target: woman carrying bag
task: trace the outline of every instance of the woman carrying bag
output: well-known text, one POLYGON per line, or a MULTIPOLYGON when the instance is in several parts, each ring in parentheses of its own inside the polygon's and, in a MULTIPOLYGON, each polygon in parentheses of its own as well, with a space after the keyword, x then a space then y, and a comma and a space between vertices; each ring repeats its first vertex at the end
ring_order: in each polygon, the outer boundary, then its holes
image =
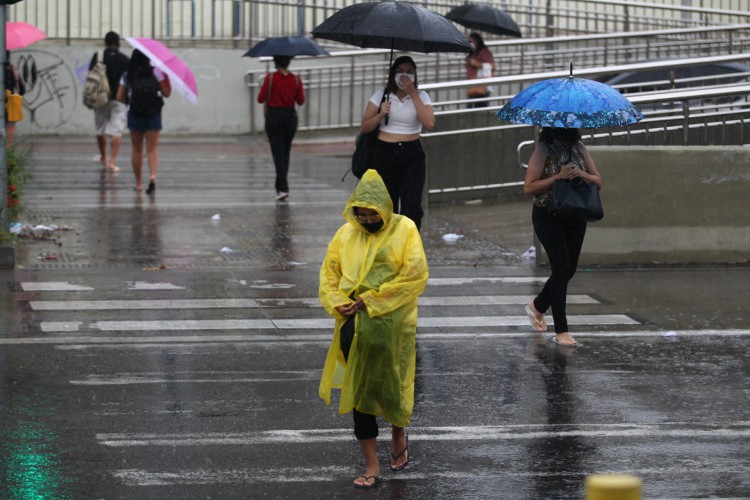
POLYGON ((552 272, 542 290, 525 308, 533 329, 538 332, 546 331, 547 325, 543 315, 551 306, 555 329, 555 335, 552 340, 562 346, 574 347, 578 344, 568 331, 566 311, 566 300, 568 283, 575 274, 588 222, 579 218, 564 217, 550 213, 548 207, 554 182, 559 179, 575 180, 602 186, 602 179, 590 154, 583 143, 578 129, 544 127, 541 131, 537 143, 529 161, 524 183, 524 193, 534 196, 532 219, 535 232, 548 255, 552 272))

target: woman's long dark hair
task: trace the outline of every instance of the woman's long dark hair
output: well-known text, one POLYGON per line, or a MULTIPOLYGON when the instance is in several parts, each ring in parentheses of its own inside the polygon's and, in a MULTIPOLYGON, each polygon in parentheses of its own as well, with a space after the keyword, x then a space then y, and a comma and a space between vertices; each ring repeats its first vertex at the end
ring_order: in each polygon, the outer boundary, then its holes
POLYGON ((134 80, 153 75, 153 69, 147 56, 137 49, 134 49, 127 69, 126 82, 131 86, 134 80))
POLYGON ((475 40, 475 47, 472 54, 478 54, 482 49, 487 48, 483 38, 478 32, 473 32, 469 34, 469 38, 475 40))
POLYGON ((582 137, 579 129, 575 128, 565 128, 543 127, 539 134, 539 142, 546 144, 552 143, 554 139, 570 144, 576 144, 582 137))
POLYGON ((413 59, 409 56, 399 56, 393 63, 389 71, 387 86, 386 87, 389 92, 394 93, 398 90, 395 80, 396 68, 403 63, 407 63, 413 66, 415 70, 415 77, 414 84, 418 89, 418 79, 417 68, 415 63, 413 59))

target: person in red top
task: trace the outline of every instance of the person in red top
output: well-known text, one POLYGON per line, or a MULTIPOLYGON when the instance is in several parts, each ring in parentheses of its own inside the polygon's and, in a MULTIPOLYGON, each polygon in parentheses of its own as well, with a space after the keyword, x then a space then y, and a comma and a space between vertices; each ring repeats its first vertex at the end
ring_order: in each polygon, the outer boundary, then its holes
MULTIPOLYGON (((466 58, 466 80, 491 77, 494 75, 495 64, 494 59, 492 54, 485 44, 482 37, 479 33, 474 32, 469 35, 469 41, 473 48, 473 52, 466 58)), ((488 97, 490 92, 487 86, 479 86, 477 87, 468 87, 467 92, 469 99, 476 99, 488 97)), ((468 104, 467 108, 476 108, 489 106, 487 101, 480 101, 468 104)))
POLYGON ((304 104, 305 98, 302 80, 288 70, 292 56, 274 56, 276 71, 266 75, 257 98, 259 103, 265 103, 265 130, 268 137, 276 171, 275 187, 277 200, 282 201, 289 197, 289 188, 287 180, 292 142, 297 129, 298 121, 295 103, 300 106, 304 104))

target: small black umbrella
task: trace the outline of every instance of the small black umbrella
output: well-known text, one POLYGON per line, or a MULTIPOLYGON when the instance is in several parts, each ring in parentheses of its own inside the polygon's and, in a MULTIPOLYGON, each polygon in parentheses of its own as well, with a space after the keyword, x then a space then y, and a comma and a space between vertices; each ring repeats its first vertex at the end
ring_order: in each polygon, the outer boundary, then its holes
POLYGON ((395 1, 355 3, 336 12, 312 31, 314 37, 336 41, 365 48, 382 48, 391 49, 391 60, 393 50, 411 51, 424 53, 439 52, 471 52, 471 46, 462 33, 443 16, 436 12, 418 5, 395 1))
POLYGON ((313 40, 304 36, 284 36, 267 38, 257 44, 244 54, 243 57, 282 56, 296 56, 307 55, 311 56, 324 55, 330 55, 328 51, 321 47, 313 40))
POLYGON ((487 4, 473 4, 467 3, 449 11, 445 17, 457 23, 469 28, 499 35, 507 35, 517 37, 522 37, 521 33, 518 26, 514 20, 504 11, 487 4))

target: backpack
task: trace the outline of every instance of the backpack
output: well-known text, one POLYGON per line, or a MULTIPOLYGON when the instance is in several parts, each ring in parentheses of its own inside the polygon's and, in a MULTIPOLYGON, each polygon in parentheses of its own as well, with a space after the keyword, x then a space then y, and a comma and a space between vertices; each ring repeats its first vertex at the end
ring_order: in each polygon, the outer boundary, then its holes
POLYGON ((131 84, 130 109, 134 114, 141 116, 147 116, 160 112, 164 104, 161 92, 161 87, 152 71, 147 74, 134 78, 131 84))
POLYGON ((83 93, 83 104, 90 109, 97 109, 102 107, 109 102, 111 95, 111 91, 104 62, 104 51, 97 52, 97 61, 93 68, 88 72, 84 86, 83 93))

